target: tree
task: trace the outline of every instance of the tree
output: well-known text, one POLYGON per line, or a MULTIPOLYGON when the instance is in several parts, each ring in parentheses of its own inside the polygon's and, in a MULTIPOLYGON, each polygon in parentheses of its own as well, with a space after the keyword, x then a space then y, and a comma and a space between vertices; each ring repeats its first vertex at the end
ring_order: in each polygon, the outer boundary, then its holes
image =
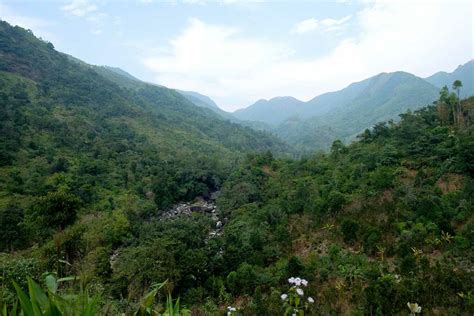
POLYGON ((457 121, 459 126, 461 124, 462 116, 461 106, 460 97, 460 90, 462 86, 463 86, 461 81, 459 80, 455 80, 452 87, 457 93, 457 121))
POLYGON ((77 216, 77 211, 81 201, 75 196, 71 194, 59 191, 57 192, 49 192, 44 196, 38 198, 32 209, 34 217, 37 217, 38 221, 37 221, 41 226, 40 228, 44 229, 44 227, 55 228, 61 230, 74 222, 77 216))
POLYGON ((347 200, 344 194, 338 191, 331 191, 329 194, 328 198, 327 205, 329 211, 332 215, 336 215, 339 211, 341 211, 343 207, 347 202, 347 200))
POLYGON ((357 233, 359 229, 359 223, 351 219, 346 219, 342 222, 341 227, 341 231, 343 235, 343 238, 346 243, 351 244, 356 241, 357 241, 357 233))
POLYGON ((447 103, 449 95, 449 90, 447 86, 445 85, 446 86, 442 87, 439 93, 439 101, 442 102, 447 103))
MULTIPOLYGON (((455 126, 458 125, 459 121, 459 115, 458 111, 457 106, 459 99, 456 95, 456 94, 452 92, 450 94, 448 87, 445 85, 446 86, 442 87, 439 93, 439 102, 442 108, 443 107, 451 108, 451 110, 453 118, 453 123, 455 126)), ((454 85, 453 83, 453 87, 454 89, 454 85)))
POLYGON ((458 99, 460 98, 460 88, 463 86, 461 81, 459 80, 455 80, 453 83, 453 91, 454 89, 457 93, 458 99))
POLYGON ((23 210, 15 205, 8 205, 2 210, 0 210, 0 251, 5 250, 12 250, 17 247, 21 246, 25 238, 25 234, 24 229, 22 224, 23 220, 23 210))
POLYGON ((331 150, 331 155, 336 158, 337 158, 346 151, 346 148, 344 144, 341 140, 336 140, 332 143, 331 150))

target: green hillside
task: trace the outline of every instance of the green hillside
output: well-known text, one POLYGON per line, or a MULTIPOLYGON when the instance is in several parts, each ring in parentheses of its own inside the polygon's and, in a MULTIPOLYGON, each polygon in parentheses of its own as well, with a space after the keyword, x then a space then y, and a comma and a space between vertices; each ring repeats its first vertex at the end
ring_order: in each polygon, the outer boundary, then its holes
POLYGON ((474 311, 472 298, 474 279, 472 262, 474 253, 473 160, 474 136, 473 125, 474 97, 463 102, 464 124, 456 129, 450 124, 443 104, 422 109, 412 114, 404 114, 399 124, 379 124, 359 137, 359 141, 347 147, 338 141, 332 145, 330 153, 317 155, 298 161, 279 160, 268 157, 253 157, 227 181, 220 201, 223 211, 228 211, 230 218, 224 237, 224 257, 226 264, 236 270, 227 274, 228 287, 240 295, 250 294, 254 299, 245 307, 254 314, 280 314, 282 304, 278 294, 285 292, 286 279, 292 276, 301 276, 310 282, 304 294, 316 297, 316 305, 309 307, 308 315, 408 315, 407 302, 419 302, 425 314, 456 315, 468 315, 474 311), (229 281, 236 279, 237 288, 229 281), (241 194, 243 187, 248 188, 245 194, 241 194))
POLYGON ((309 114, 305 117, 288 119, 270 130, 289 143, 301 149, 312 150, 317 149, 327 151, 334 140, 339 139, 345 142, 351 141, 361 132, 379 122, 393 120, 397 120, 400 113, 404 113, 408 110, 414 110, 430 104, 437 98, 438 90, 422 79, 410 74, 402 72, 384 73, 358 83, 353 84, 341 91, 323 95, 310 101, 312 107, 321 109, 319 113, 313 111, 314 117, 309 114))
POLYGON ((339 91, 322 94, 307 102, 303 102, 290 97, 275 98, 268 101, 262 100, 247 108, 234 112, 234 116, 243 119, 257 121, 267 125, 260 125, 292 145, 303 151, 320 150, 327 150, 334 140, 340 139, 346 142, 353 140, 356 135, 378 122, 398 119, 398 115, 408 110, 414 110, 432 103, 437 97, 439 89, 421 78, 405 72, 395 72, 393 73, 383 73, 360 82, 354 83, 339 91))
POLYGON ((304 102, 301 101, 292 97, 276 97, 269 100, 260 100, 246 108, 233 112, 233 116, 241 120, 262 122, 268 124, 277 124, 293 116, 297 115, 299 108, 303 106, 304 102))
MULTIPOLYGON (((434 95, 431 85, 407 73, 381 74, 364 86, 351 85, 358 95, 345 104, 347 112, 326 118, 322 131, 311 131, 327 144, 335 134, 350 138, 376 117, 387 119, 406 109, 419 108, 402 114, 398 122, 378 123, 360 133, 349 146, 340 141, 332 141, 328 153, 311 153, 298 160, 288 157, 288 146, 270 135, 224 120, 210 109, 196 106, 176 91, 138 81, 113 68, 92 66, 55 50, 52 44, 38 39, 29 31, 0 22, 0 309, 3 315, 144 315, 163 316, 180 315, 407 315, 410 308, 428 315, 473 315, 474 307, 474 97, 462 100, 445 89, 434 95), (421 97, 431 106, 418 108, 421 97)), ((303 129, 297 132, 306 137, 304 146, 313 147, 312 135, 303 129)), ((285 122, 289 127, 302 129, 296 118, 285 122)))
POLYGON ((263 151, 286 152, 287 146, 267 134, 224 121, 210 110, 197 107, 173 90, 141 83, 124 89, 98 72, 97 67, 88 65, 56 51, 51 44, 37 39, 31 32, 0 22, 0 101, 1 107, 0 176, 0 206, 5 209, 13 205, 21 209, 27 208, 37 199, 54 192, 66 192, 78 198, 82 206, 81 212, 109 211, 115 209, 117 200, 129 199, 132 209, 143 203, 152 209, 168 205, 176 200, 188 200, 219 188, 231 168, 246 152, 263 151))
MULTIPOLYGON (((473 198, 474 98, 463 101, 463 125, 454 127, 443 103, 404 115, 398 124, 381 124, 361 135, 359 142, 347 146, 335 141, 329 154, 319 154, 300 160, 276 159, 271 154, 249 155, 225 182, 217 202, 224 227, 220 236, 208 238, 213 228, 207 215, 197 212, 164 221, 144 205, 130 210, 130 200, 116 201, 117 208, 105 213, 83 216, 71 226, 59 229, 50 241, 20 253, 0 256, 5 283, 12 279, 23 280, 29 275, 40 281, 42 271, 54 271, 58 276, 79 275, 81 283, 62 286, 58 291, 64 295, 73 291, 80 294, 79 285, 88 289, 87 295, 98 298, 97 314, 131 313, 139 308, 139 300, 158 282, 168 279, 168 289, 190 310, 209 315, 223 315, 228 306, 235 306, 242 315, 283 315, 286 307, 296 304, 280 298, 289 288, 287 278, 298 276, 308 281, 303 294, 316 302, 298 305, 305 315, 352 314, 407 315, 407 302, 419 302, 425 314, 468 315, 474 312, 473 300, 474 218, 473 198), (73 265, 58 264, 57 259, 66 260, 73 265)), ((72 210, 76 202, 68 196, 48 196, 39 199, 33 209, 38 212, 51 209, 59 198, 67 209, 72 210)), ((146 307, 157 312, 164 310, 163 299, 151 292, 146 307)), ((3 298, 8 305, 13 289, 3 282, 3 298)), ((18 204, 7 209, 10 215, 19 210, 18 204)), ((3 216, 3 227, 15 218, 3 216)))

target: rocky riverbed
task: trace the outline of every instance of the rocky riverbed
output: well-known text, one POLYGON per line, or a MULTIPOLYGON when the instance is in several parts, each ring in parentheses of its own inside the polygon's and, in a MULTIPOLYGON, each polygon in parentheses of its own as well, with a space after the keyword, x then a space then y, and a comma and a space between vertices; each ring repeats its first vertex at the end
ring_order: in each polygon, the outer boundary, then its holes
POLYGON ((196 198, 193 202, 183 202, 173 205, 173 206, 159 215, 159 220, 168 220, 184 216, 190 216, 194 213, 200 213, 210 217, 215 223, 214 228, 210 231, 209 236, 211 238, 222 235, 223 224, 224 220, 219 217, 219 213, 215 203, 215 198, 218 194, 212 194, 210 199, 205 199, 201 197, 196 198))
MULTIPOLYGON (((211 198, 207 199, 200 197, 191 202, 184 202, 178 203, 158 215, 158 220, 171 220, 185 216, 190 216, 194 213, 200 213, 210 217, 215 224, 209 233, 206 242, 211 239, 222 235, 224 223, 227 218, 221 219, 216 204, 216 199, 218 192, 211 194, 211 198)), ((116 249, 110 257, 110 264, 112 268, 119 259, 121 253, 120 249, 116 249)), ((220 255, 222 255, 222 251, 221 249, 220 255)))

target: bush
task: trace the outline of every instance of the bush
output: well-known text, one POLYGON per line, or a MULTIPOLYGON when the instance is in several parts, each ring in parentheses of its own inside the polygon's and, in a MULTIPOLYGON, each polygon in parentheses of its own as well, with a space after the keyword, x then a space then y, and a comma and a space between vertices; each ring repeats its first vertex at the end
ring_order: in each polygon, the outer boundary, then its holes
POLYGON ((359 223, 355 221, 350 219, 346 219, 342 222, 341 227, 341 231, 343 235, 343 238, 346 243, 351 244, 357 241, 357 233, 359 229, 359 223))
POLYGON ((21 208, 15 205, 7 205, 4 209, 0 209, 0 251, 17 249, 25 245, 26 237, 26 232, 23 224, 24 212, 21 208))
POLYGON ((57 229, 62 230, 69 225, 73 224, 77 216, 77 212, 81 201, 74 195, 60 191, 56 192, 49 192, 44 196, 37 198, 31 210, 30 221, 40 234, 41 237, 52 232, 50 231, 57 229))

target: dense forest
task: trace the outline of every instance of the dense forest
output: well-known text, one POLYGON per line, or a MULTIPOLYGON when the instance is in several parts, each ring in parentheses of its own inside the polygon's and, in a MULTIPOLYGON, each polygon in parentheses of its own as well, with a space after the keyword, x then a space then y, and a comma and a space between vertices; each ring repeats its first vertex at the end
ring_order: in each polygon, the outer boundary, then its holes
POLYGON ((54 50, 53 45, 38 39, 29 31, 0 22, 0 307, 5 315, 92 315, 96 314, 157 315, 399 315, 422 313, 432 315, 473 315, 474 306, 474 97, 459 100, 460 82, 441 89, 438 101, 417 111, 401 114, 399 122, 378 123, 358 136, 350 146, 336 140, 327 153, 316 153, 297 159, 291 158, 291 148, 272 136, 223 119, 210 110, 194 105, 176 91, 143 83, 134 84, 109 69, 90 66, 54 50))

